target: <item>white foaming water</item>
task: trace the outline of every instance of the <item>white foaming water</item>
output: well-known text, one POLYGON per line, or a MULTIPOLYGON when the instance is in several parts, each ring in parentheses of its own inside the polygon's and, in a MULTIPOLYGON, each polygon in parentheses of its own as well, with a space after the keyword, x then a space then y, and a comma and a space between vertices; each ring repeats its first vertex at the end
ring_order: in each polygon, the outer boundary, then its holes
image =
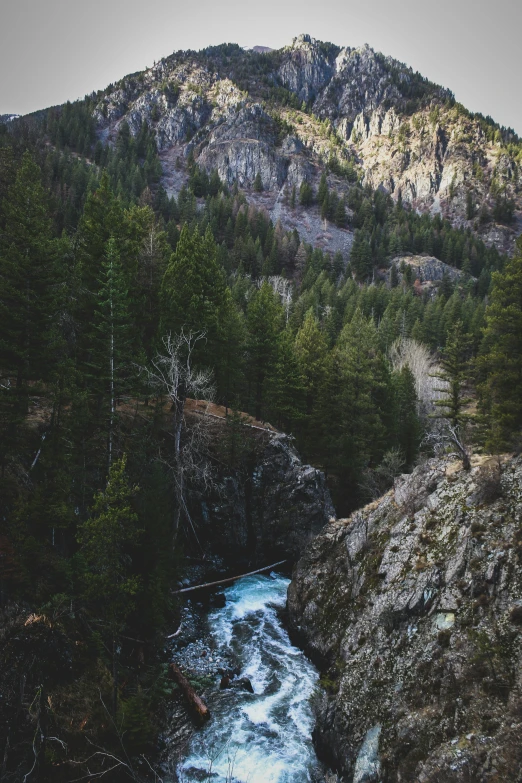
POLYGON ((249 677, 255 694, 235 689, 223 691, 212 706, 212 719, 203 729, 193 735, 188 755, 178 769, 179 779, 184 783, 206 780, 218 783, 300 783, 317 780, 320 773, 311 738, 313 719, 309 701, 318 679, 318 673, 302 652, 293 646, 277 615, 277 609, 284 607, 289 580, 273 573, 269 577, 259 575, 242 579, 226 590, 227 605, 209 615, 209 624, 217 645, 223 653, 229 646, 242 664, 241 676, 249 677))

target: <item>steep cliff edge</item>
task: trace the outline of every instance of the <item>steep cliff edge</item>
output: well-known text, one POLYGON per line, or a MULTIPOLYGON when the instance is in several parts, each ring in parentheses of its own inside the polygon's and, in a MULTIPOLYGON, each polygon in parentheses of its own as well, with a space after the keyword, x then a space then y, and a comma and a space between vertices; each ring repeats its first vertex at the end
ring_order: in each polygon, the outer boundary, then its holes
POLYGON ((222 472, 219 492, 204 499, 200 523, 202 536, 212 554, 222 557, 224 561, 231 564, 241 561, 262 565, 281 558, 296 560, 313 537, 319 533, 334 513, 324 474, 309 465, 303 464, 289 436, 281 433, 274 433, 266 437, 255 454, 248 455, 235 469, 222 472))
POLYGON ((522 571, 522 458, 508 459, 502 464, 481 458, 467 474, 448 460, 431 460, 400 480, 386 496, 344 520, 332 521, 310 545, 296 567, 287 597, 291 623, 310 655, 321 663, 325 692, 317 698, 315 740, 319 752, 338 774, 337 781, 423 781, 522 781, 522 571))

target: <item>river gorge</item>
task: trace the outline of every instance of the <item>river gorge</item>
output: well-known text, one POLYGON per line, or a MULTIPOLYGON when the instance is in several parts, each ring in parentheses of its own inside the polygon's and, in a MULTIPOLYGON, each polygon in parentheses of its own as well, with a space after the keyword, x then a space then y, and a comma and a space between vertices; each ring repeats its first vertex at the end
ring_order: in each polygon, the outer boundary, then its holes
POLYGON ((310 700, 318 684, 318 672, 301 651, 292 644, 280 617, 285 605, 289 580, 283 576, 272 573, 243 578, 225 591, 226 603, 224 607, 211 610, 206 619, 214 663, 226 661, 232 656, 241 675, 231 682, 232 687, 219 690, 220 674, 215 677, 214 686, 209 689, 209 704, 213 717, 204 727, 192 735, 185 758, 180 763, 177 772, 180 781, 184 783, 207 780, 223 783, 235 781, 254 783, 295 783, 324 780, 312 743, 313 715, 310 700), (253 693, 238 684, 251 683, 253 693))

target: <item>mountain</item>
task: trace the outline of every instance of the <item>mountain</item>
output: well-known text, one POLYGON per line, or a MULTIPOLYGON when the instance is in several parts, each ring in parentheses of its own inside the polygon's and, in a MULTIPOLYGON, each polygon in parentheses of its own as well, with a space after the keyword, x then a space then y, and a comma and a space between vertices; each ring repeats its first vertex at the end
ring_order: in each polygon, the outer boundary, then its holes
POLYGON ((370 780, 363 759, 384 767, 386 780, 413 781, 418 761, 470 760, 460 777, 448 771, 446 781, 511 779, 519 750, 520 689, 511 667, 521 591, 515 559, 520 548, 520 461, 498 456, 522 444, 522 235, 508 258, 518 224, 520 142, 512 132, 464 111, 448 92, 370 49, 345 50, 302 36, 281 51, 254 52, 232 45, 176 54, 87 98, 0 123, 0 681, 0 751, 3 778, 59 783, 107 775, 112 781, 156 779, 170 702, 167 636, 191 644, 172 586, 196 575, 205 583, 302 554, 289 603, 293 625, 320 660, 325 692, 318 688, 317 745, 348 782, 370 780), (476 136, 456 142, 458 128, 476 136))
MULTIPOLYGON (((259 46, 247 52, 232 43, 199 51, 178 52, 156 63, 151 69, 127 77, 90 99, 90 109, 98 139, 113 144, 124 121, 135 137, 146 122, 156 138, 164 173, 164 184, 169 194, 179 192, 188 155, 209 172, 216 168, 223 182, 250 190, 259 174, 266 195, 262 201, 273 217, 292 227, 287 201, 294 185, 298 191, 304 180, 316 188, 329 160, 328 183, 340 193, 347 192, 346 172, 355 172, 363 184, 378 188, 422 212, 439 213, 455 226, 470 228, 500 250, 512 250, 514 236, 522 230, 522 143, 512 130, 501 128, 490 119, 472 114, 456 102, 451 92, 432 83, 401 63, 368 47, 342 48, 300 34, 288 47, 275 51, 259 46)), ((311 240, 320 227, 315 224, 306 239, 311 240)), ((340 247, 350 243, 341 236, 340 247)))

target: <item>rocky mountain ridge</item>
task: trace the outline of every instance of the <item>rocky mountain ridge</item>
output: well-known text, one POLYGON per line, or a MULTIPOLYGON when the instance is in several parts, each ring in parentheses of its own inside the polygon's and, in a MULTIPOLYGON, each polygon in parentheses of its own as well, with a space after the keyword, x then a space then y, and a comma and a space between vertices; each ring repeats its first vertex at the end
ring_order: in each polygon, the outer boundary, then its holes
POLYGON ((520 209, 522 205, 522 147, 515 134, 465 111, 447 90, 432 84, 405 66, 366 47, 342 49, 301 34, 289 46, 277 51, 246 51, 230 44, 197 52, 179 52, 156 63, 151 69, 125 78, 100 95, 93 114, 99 138, 114 143, 121 123, 127 121, 134 136, 146 121, 154 133, 161 153, 167 187, 173 181, 173 169, 183 172, 189 153, 207 172, 216 168, 222 180, 250 191, 258 174, 264 189, 274 196, 273 208, 283 220, 289 217, 288 199, 293 188, 306 181, 316 186, 329 160, 338 161, 329 171, 329 184, 341 194, 350 188, 345 178, 334 173, 349 165, 365 184, 382 189, 421 211, 439 212, 457 225, 471 228, 500 249, 509 249, 520 228, 520 209), (500 199, 515 206, 515 222, 511 228, 491 222, 491 212, 500 199))
POLYGON ((321 665, 325 690, 316 701, 317 724, 315 734, 317 749, 343 783, 414 781, 425 783, 521 781, 522 759, 519 739, 522 726, 522 588, 520 562, 522 555, 522 458, 499 459, 476 457, 469 473, 448 458, 428 460, 410 475, 401 477, 384 497, 344 520, 333 521, 310 545, 296 567, 287 597, 291 622, 305 649, 321 665))

